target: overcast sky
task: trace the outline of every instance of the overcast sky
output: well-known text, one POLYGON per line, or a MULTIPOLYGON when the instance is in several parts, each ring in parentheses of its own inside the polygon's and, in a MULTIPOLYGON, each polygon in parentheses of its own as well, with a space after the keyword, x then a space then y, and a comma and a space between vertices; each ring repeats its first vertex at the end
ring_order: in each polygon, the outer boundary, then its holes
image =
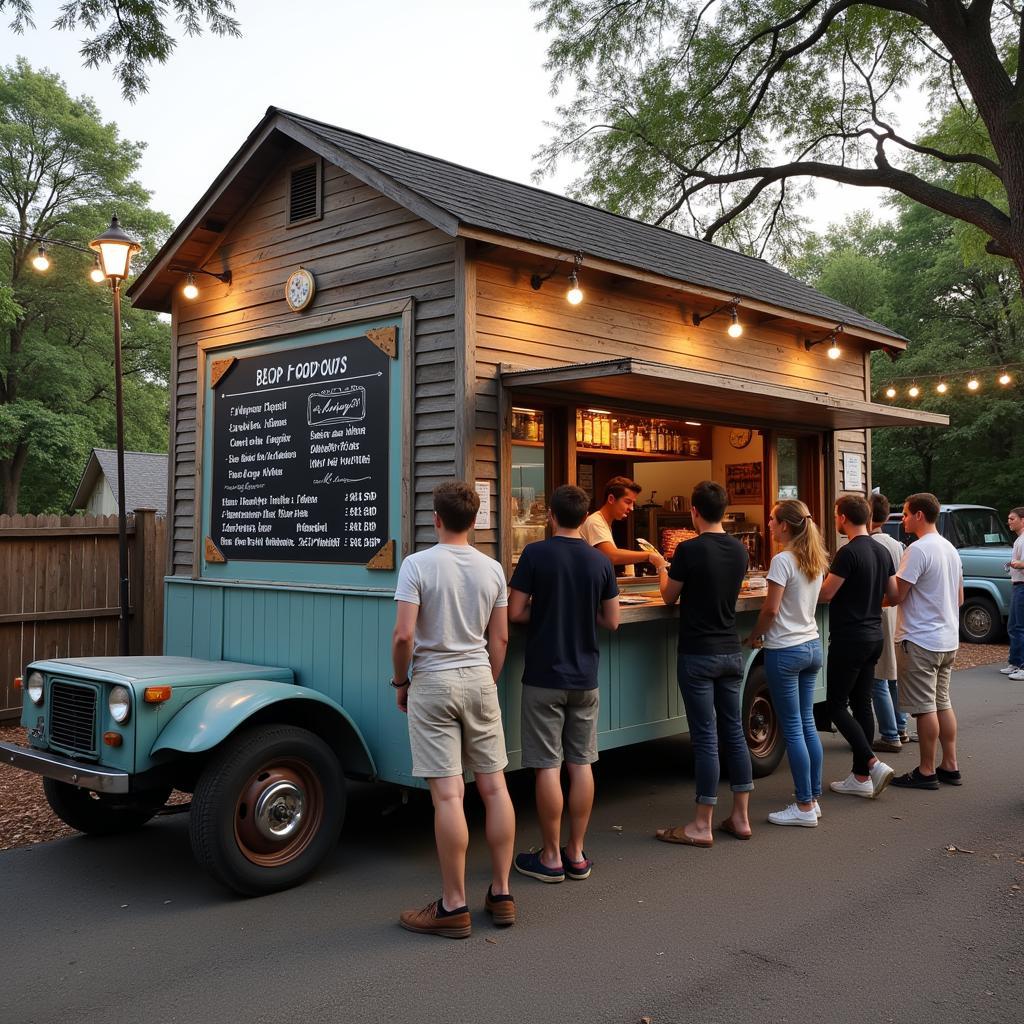
MULTIPOLYGON (((80 34, 50 30, 59 5, 48 0, 35 0, 36 29, 18 37, 0 27, 0 59, 6 65, 22 54, 35 67, 47 67, 61 75, 73 95, 90 95, 106 120, 116 121, 124 137, 147 144, 139 179, 153 194, 153 206, 179 221, 194 205, 271 104, 515 181, 530 183, 534 154, 550 135, 544 121, 554 118, 555 101, 549 94, 549 76, 543 69, 546 41, 526 0, 409 0, 315 2, 307 0, 237 0, 243 38, 182 38, 168 65, 150 67, 150 88, 133 106, 124 102, 108 68, 84 70, 78 51, 80 34)), ((823 184, 809 215, 818 230, 856 208, 879 207, 876 191, 823 184)), ((541 186, 560 193, 573 175, 568 166, 541 186)))

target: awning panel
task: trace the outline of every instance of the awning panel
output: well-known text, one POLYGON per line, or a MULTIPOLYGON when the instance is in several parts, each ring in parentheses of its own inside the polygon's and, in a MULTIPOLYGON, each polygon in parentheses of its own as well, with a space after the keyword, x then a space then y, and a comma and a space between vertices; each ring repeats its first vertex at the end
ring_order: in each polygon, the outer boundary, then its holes
POLYGON ((815 392, 630 358, 539 369, 502 368, 502 385, 518 393, 543 397, 657 407, 667 415, 679 412, 700 413, 722 422, 756 425, 837 430, 895 426, 947 426, 950 420, 945 415, 835 397, 823 392, 815 392))

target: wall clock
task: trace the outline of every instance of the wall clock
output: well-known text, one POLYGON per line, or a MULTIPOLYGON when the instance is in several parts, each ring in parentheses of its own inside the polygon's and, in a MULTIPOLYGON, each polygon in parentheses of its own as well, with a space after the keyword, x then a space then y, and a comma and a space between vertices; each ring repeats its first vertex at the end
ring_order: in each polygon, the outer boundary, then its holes
POLYGON ((316 289, 316 284, 314 276, 309 270, 300 267, 288 277, 285 288, 285 298, 291 310, 298 312, 309 306, 313 299, 316 289))
POLYGON ((753 431, 748 428, 736 428, 730 431, 729 440, 731 446, 737 449, 742 449, 748 446, 752 439, 753 431))

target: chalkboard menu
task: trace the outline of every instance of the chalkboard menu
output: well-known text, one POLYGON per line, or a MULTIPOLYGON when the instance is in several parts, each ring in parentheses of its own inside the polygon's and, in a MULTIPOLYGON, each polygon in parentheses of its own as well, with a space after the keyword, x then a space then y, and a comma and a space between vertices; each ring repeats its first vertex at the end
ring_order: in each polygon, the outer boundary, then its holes
POLYGON ((221 560, 316 562, 366 564, 388 540, 389 398, 391 356, 364 336, 210 363, 213 392, 212 459, 212 491, 210 537, 221 560))

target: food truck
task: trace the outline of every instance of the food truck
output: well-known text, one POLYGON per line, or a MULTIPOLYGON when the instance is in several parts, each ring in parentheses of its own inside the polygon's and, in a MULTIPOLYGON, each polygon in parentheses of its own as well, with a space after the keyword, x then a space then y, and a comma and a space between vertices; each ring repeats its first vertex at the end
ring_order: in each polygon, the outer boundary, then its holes
MULTIPOLYGON (((738 603, 740 635, 748 632, 760 605, 770 550, 765 520, 776 498, 801 497, 834 544, 830 510, 838 494, 870 490, 870 427, 946 423, 945 417, 872 403, 868 355, 876 348, 899 354, 905 339, 758 259, 271 107, 219 177, 128 290, 135 305, 172 315, 168 572, 165 583, 165 657, 50 659, 25 666, 23 718, 30 746, 0 749, 4 761, 41 775, 55 813, 77 829, 103 834, 138 827, 160 809, 172 787, 192 793, 190 834, 196 859, 228 886, 247 895, 278 890, 302 880, 333 850, 343 821, 346 779, 372 779, 414 787, 406 726, 388 683, 397 573, 405 555, 433 543, 431 488, 450 477, 470 480, 482 498, 472 542, 511 571, 525 545, 546 535, 546 497, 559 483, 576 483, 599 505, 607 479, 626 474, 643 487, 635 514, 615 527, 619 545, 653 544, 667 556, 694 534, 688 499, 696 481, 715 478, 729 490, 726 527, 747 546, 751 568, 738 603), (183 296, 185 282, 201 286, 197 299, 183 296)), ((662 605, 653 576, 621 577, 624 609, 620 629, 602 639, 600 743, 604 749, 686 731, 675 671, 678 611, 662 605)), ((784 749, 757 652, 748 653, 742 709, 756 775, 772 771, 784 749)), ((515 631, 499 689, 512 770, 518 767, 522 638, 515 631)))

